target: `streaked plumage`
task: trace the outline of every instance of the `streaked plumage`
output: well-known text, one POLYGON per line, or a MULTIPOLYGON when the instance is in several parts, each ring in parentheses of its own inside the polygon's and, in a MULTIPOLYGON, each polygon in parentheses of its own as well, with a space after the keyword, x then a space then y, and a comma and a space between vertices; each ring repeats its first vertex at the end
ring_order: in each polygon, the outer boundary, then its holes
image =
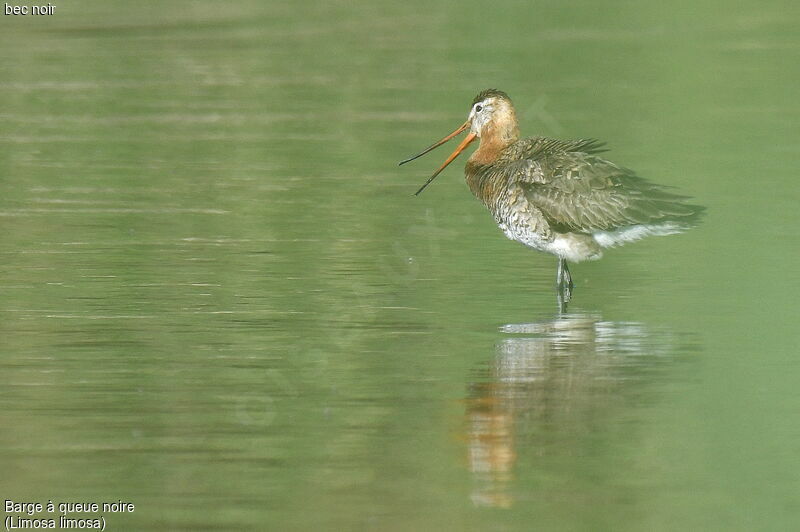
POLYGON ((599 156, 604 151, 603 144, 593 139, 570 140, 566 141, 539 137, 520 139, 515 111, 509 97, 501 91, 490 89, 478 94, 473 102, 467 122, 452 134, 428 149, 423 154, 469 127, 470 134, 433 176, 428 183, 475 138, 480 138, 480 145, 467 162, 465 172, 466 181, 475 196, 485 204, 506 236, 530 247, 559 256, 559 285, 569 288, 572 284, 565 261, 595 260, 601 257, 603 249, 639 239, 646 236, 676 233, 691 227, 703 212, 702 207, 685 203, 686 197, 669 192, 665 187, 650 183, 634 173, 599 156))

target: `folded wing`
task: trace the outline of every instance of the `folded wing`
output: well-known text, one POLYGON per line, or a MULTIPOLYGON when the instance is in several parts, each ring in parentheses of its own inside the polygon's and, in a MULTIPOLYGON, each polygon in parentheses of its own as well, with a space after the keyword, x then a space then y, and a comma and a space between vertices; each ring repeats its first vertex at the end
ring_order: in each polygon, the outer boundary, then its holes
POLYGON ((522 187, 529 202, 541 211, 552 228, 558 231, 576 231, 581 232, 610 231, 637 225, 658 225, 667 223, 688 227, 694 224, 702 213, 702 207, 685 203, 686 197, 671 193, 667 188, 653 184, 637 176, 631 171, 620 167, 595 155, 600 145, 594 141, 571 141, 575 146, 565 146, 563 141, 555 141, 548 146, 546 142, 533 142, 529 153, 516 162, 519 183, 522 187))

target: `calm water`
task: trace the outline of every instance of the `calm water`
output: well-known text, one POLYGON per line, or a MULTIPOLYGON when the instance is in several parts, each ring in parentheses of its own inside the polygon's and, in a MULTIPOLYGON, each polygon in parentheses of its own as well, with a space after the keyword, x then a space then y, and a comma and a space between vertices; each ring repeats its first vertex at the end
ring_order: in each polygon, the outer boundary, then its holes
POLYGON ((131 501, 137 509, 128 515, 105 514, 109 529, 436 530, 788 530, 800 527, 800 336, 797 331, 800 135, 798 6, 795 2, 572 3, 528 4, 369 2, 70 2, 50 17, 0 17, 0 366, 0 498, 26 502, 131 501), (709 208, 704 225, 685 235, 652 239, 608 253, 602 261, 572 267, 577 290, 567 313, 558 314, 554 292, 555 260, 506 240, 465 185, 457 163, 417 199, 411 195, 447 154, 437 152, 400 169, 395 164, 461 123, 476 91, 494 86, 508 91, 518 106, 524 134, 606 139, 610 158, 655 181, 677 187, 709 208))

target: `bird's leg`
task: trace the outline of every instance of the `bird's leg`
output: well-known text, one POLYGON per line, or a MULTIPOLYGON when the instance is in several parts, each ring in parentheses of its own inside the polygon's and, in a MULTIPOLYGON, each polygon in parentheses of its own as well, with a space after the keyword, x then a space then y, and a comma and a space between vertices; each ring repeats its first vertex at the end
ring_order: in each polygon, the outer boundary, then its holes
POLYGON ((557 298, 558 310, 561 315, 567 312, 570 294, 567 290, 566 294, 565 291, 561 289, 557 289, 557 298))
POLYGON ((558 287, 565 286, 570 289, 574 287, 572 280, 565 258, 559 258, 558 264, 557 275, 557 283, 558 287))
POLYGON ((570 301, 573 285, 572 279, 565 258, 559 258, 557 273, 557 287, 560 307, 566 308, 565 304, 570 301))

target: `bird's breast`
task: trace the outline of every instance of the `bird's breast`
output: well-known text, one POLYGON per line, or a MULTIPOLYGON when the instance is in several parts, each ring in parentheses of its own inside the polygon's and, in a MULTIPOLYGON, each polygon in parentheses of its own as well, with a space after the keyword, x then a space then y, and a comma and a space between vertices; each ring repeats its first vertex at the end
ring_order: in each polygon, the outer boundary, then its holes
POLYGON ((465 179, 472 193, 493 212, 498 205, 502 202, 508 202, 509 190, 509 181, 500 169, 489 165, 485 165, 477 163, 470 159, 467 164, 465 170, 465 179))
POLYGON ((505 175, 496 168, 472 166, 468 164, 466 175, 467 183, 473 193, 489 210, 498 226, 509 239, 517 241, 536 249, 540 249, 553 239, 553 235, 548 223, 539 210, 529 202, 522 187, 516 182, 505 175))

